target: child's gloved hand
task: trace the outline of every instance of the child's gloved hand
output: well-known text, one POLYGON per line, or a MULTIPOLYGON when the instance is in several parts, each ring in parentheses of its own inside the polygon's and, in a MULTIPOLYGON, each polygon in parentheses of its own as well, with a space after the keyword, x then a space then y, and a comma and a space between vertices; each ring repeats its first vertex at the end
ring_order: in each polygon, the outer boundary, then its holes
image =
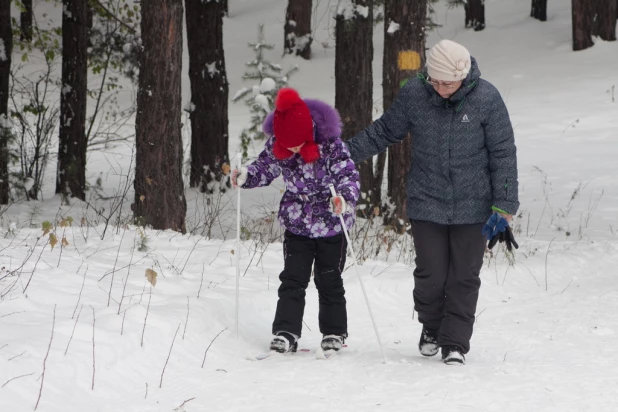
POLYGON ((232 186, 236 188, 240 186, 243 186, 247 179, 248 171, 246 167, 241 167, 241 169, 234 169, 231 174, 231 180, 232 186))
POLYGON ((336 196, 331 198, 331 211, 336 215, 340 215, 346 212, 346 203, 343 197, 341 196, 336 196))
POLYGON ((517 249, 519 246, 515 240, 508 222, 505 217, 498 213, 494 213, 489 219, 482 229, 482 234, 486 237, 489 242, 487 247, 491 250, 499 240, 500 243, 506 243, 507 251, 512 251, 513 246, 517 249))

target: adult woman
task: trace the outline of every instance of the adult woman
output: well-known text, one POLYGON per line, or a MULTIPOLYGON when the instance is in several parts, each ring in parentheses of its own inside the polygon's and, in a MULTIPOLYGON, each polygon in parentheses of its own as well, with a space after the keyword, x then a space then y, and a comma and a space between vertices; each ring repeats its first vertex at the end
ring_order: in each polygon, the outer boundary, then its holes
POLYGON ((443 40, 428 51, 426 72, 407 82, 389 111, 371 125, 347 142, 353 160, 358 163, 379 153, 411 133, 413 140, 411 154, 412 160, 407 185, 407 214, 411 221, 417 256, 416 260, 414 298, 415 308, 423 325, 419 348, 423 355, 434 356, 442 347, 442 357, 447 364, 464 364, 464 356, 469 350, 480 284, 479 276, 486 244, 482 233, 483 225, 494 212, 508 223, 519 208, 516 151, 512 127, 506 107, 497 89, 481 78, 477 63, 465 47, 449 40, 443 40))

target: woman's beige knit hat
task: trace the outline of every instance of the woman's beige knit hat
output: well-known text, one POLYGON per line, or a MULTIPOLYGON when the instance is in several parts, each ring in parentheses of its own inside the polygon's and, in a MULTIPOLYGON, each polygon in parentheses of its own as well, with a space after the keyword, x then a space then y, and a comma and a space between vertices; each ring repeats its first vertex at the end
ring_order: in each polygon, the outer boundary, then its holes
POLYGON ((463 46, 455 42, 448 40, 441 40, 438 44, 434 45, 428 52, 426 65, 428 74, 431 79, 446 81, 457 81, 465 79, 471 68, 471 60, 469 51, 463 46))

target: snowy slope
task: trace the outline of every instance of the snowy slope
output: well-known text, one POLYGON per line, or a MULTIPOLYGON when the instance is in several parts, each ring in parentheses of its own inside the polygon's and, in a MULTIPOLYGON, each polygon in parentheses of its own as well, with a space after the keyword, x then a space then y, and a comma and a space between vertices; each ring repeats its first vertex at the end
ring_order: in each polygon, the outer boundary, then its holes
MULTIPOLYGON (((437 7, 437 18, 444 26, 429 35, 429 46, 445 37, 464 43, 478 59, 483 76, 497 86, 506 100, 515 127, 519 158, 522 216, 518 219, 520 248, 511 267, 502 252, 486 262, 472 348, 464 368, 446 367, 437 359, 421 358, 416 348, 420 330, 412 307, 412 269, 391 255, 388 260, 368 260, 360 267, 389 361, 384 366, 353 266, 345 271, 350 331, 349 348, 330 362, 313 359, 320 338, 317 326, 317 294, 313 284, 309 287, 301 347, 312 351, 256 363, 246 358, 264 351, 268 343, 282 261, 282 245, 247 241, 241 247, 240 335, 234 331, 235 255, 233 216, 225 220, 228 241, 146 230, 148 251, 137 250, 142 235, 133 227, 108 229, 104 240, 99 240, 104 227, 79 228, 82 206, 63 207, 60 214, 76 221, 65 233, 70 246, 50 248, 40 236, 40 221, 55 219, 60 203, 49 195, 32 218, 30 205, 16 205, 5 215, 0 242, 0 383, 0 411, 32 411, 39 395, 44 365, 45 373, 39 406, 40 411, 197 411, 320 410, 361 411, 385 410, 514 411, 618 411, 618 375, 612 366, 618 322, 618 291, 616 279, 618 260, 618 164, 618 102, 612 102, 611 86, 618 86, 618 44, 599 41, 590 51, 570 52, 570 1, 549 1, 548 22, 542 23, 529 19, 529 1, 494 0, 486 2, 487 30, 477 33, 463 29, 463 11, 437 7), (145 269, 158 271, 158 283, 152 289, 146 281, 145 269), (8 233, 9 220, 17 227, 8 233)), ((284 0, 233 0, 225 27, 226 56, 231 93, 246 85, 239 79, 250 56, 246 43, 255 39, 258 22, 265 23, 267 40, 278 45, 270 60, 280 61, 284 0)), ((326 15, 317 27, 312 62, 286 57, 282 66, 300 64, 301 70, 290 81, 302 94, 334 103, 334 58, 333 21, 326 15), (331 49, 318 44, 329 41, 331 49)), ((120 147, 112 153, 91 155, 88 174, 94 179, 105 171, 104 187, 111 192, 119 185, 109 164, 128 169, 130 148, 120 147)), ((243 193, 243 213, 255 212, 262 216, 275 209, 281 184, 243 193)), ((382 26, 375 28, 374 89, 376 116, 380 116, 382 26)), ((238 103, 230 106, 230 134, 236 137, 248 120, 246 109, 238 103)), ((200 195, 189 193, 191 217, 201 211, 200 195)), ((338 2, 320 0, 319 16, 338 2)), ((231 216, 234 211, 234 192, 224 197, 231 216)), ((183 85, 185 103, 189 88, 187 80, 183 85)))

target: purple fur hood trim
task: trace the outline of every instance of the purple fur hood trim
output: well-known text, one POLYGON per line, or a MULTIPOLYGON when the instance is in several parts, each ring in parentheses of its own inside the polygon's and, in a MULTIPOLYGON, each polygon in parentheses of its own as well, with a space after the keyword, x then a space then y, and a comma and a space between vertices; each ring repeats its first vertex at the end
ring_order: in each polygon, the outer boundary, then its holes
MULTIPOLYGON (((342 128, 342 124, 340 116, 337 110, 328 104, 319 100, 311 99, 303 99, 310 111, 313 120, 315 124, 315 142, 319 143, 323 142, 332 137, 337 137, 341 135, 342 128)), ((270 112, 267 116, 263 124, 263 132, 269 137, 274 134, 274 112, 270 112)))

